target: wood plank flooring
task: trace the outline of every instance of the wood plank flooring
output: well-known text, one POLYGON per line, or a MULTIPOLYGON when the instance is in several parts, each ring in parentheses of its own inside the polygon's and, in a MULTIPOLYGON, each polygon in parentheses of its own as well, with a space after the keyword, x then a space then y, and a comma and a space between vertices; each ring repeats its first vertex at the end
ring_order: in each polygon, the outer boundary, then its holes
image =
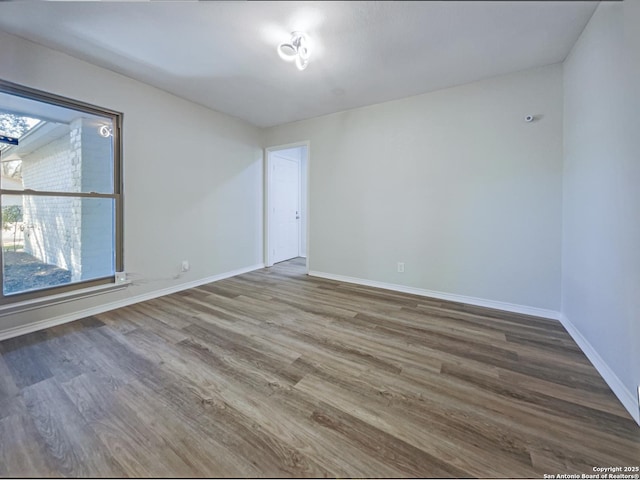
POLYGON ((0 343, 0 476, 151 477, 444 477, 539 478, 546 474, 594 474, 593 466, 640 466, 640 430, 558 322, 304 276, 300 259, 0 343))

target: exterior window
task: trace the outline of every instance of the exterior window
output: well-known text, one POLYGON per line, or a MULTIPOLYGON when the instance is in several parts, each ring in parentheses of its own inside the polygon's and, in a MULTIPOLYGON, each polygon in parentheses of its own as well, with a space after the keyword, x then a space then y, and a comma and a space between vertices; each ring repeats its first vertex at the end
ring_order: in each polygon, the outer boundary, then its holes
POLYGON ((2 222, 2 239, 0 303, 6 304, 102 284, 114 283, 116 271, 123 271, 122 246, 121 149, 120 140, 121 114, 13 84, 0 81, 0 207, 2 222))

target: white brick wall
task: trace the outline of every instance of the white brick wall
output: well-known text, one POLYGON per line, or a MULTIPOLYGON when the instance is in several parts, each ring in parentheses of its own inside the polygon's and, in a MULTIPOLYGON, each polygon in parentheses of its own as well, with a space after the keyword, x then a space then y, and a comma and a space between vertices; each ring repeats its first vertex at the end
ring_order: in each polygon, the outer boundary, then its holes
MULTIPOLYGON (((23 208, 25 228, 25 251, 46 262, 72 271, 72 281, 80 279, 80 238, 77 234, 80 230, 79 218, 80 212, 80 204, 78 199, 63 197, 49 197, 25 196, 23 208)), ((71 130, 71 135, 67 134, 60 138, 23 157, 22 175, 24 187, 28 189, 54 191, 74 191, 74 184, 79 185, 80 171, 79 161, 70 155, 70 138, 74 138, 71 130)))
MULTIPOLYGON (((113 203, 111 199, 84 199, 64 197, 47 197, 25 196, 23 208, 25 225, 25 250, 43 261, 71 271, 73 281, 88 279, 111 275, 114 271, 113 246, 113 235, 107 234, 114 230, 113 203)), ((112 191, 113 177, 111 139, 98 135, 96 126, 85 119, 80 118, 73 121, 67 134, 23 157, 23 180, 25 188, 52 191, 89 192, 93 191, 103 193, 112 191)))

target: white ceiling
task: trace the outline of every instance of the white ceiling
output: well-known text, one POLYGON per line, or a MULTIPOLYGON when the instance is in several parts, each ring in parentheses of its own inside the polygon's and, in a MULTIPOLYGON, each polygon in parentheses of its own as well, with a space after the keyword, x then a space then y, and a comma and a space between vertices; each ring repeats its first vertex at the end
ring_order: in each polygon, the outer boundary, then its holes
POLYGON ((282 2, 208 1, 204 2, 0 2, 0 29, 51 47, 147 83, 206 106, 243 119, 258 126, 265 127, 436 90, 500 74, 563 61, 597 6, 596 2, 565 1, 427 2, 282 2), (301 72, 278 57, 275 46, 288 40, 292 30, 306 30, 312 41, 313 50, 309 67, 301 72))

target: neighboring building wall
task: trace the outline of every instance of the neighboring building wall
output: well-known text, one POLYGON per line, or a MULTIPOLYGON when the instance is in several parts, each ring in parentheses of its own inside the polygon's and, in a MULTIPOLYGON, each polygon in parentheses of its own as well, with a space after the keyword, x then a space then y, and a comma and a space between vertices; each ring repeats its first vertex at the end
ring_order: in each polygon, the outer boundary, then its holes
MULTIPOLYGON (((45 262, 71 271, 73 282, 112 274, 114 270, 113 247, 113 235, 103 235, 105 229, 114 229, 113 204, 110 199, 83 199, 63 197, 47 197, 25 196, 24 201, 24 216, 26 228, 25 251, 45 262)), ((25 188, 37 190, 79 192, 97 192, 104 193, 112 191, 113 177, 111 146, 111 139, 99 136, 94 122, 80 118, 71 122, 68 134, 23 157, 23 179, 25 188)))
MULTIPOLYGON (((74 198, 25 196, 23 209, 25 228, 25 251, 46 263, 56 265, 72 272, 72 281, 80 278, 80 246, 78 233, 80 229, 80 201, 74 198)), ((23 157, 22 175, 24 187, 28 189, 52 191, 74 191, 80 183, 80 174, 79 157, 70 154, 74 138, 78 138, 71 129, 70 135, 64 136, 23 157)))

